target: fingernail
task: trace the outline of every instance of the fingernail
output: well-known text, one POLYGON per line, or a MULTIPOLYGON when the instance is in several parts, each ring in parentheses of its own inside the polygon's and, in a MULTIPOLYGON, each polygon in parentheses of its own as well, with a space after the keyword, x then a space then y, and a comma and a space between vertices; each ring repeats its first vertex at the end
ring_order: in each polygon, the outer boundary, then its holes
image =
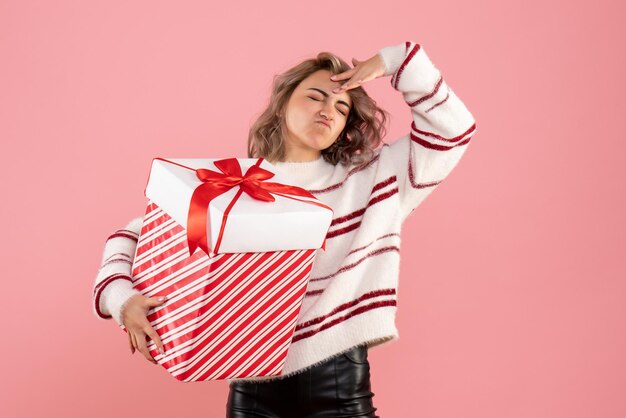
POLYGON ((332 74, 331 79, 335 79, 336 77, 337 76, 333 75, 332 74))
POLYGON ((163 296, 157 299, 159 300, 157 301, 161 302, 165 300, 166 298, 166 296, 163 296))

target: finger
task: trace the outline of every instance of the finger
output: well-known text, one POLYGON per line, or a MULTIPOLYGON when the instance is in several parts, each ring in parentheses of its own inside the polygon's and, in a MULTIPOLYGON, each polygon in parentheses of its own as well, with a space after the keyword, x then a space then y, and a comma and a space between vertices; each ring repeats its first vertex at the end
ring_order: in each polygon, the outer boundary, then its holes
POLYGON ((148 326, 144 331, 155 343, 158 348, 159 351, 163 356, 164 352, 164 347, 161 340, 159 335, 158 334, 152 327, 148 326))
POLYGON ((339 87, 333 89, 333 93, 338 93, 344 91, 354 88, 358 87, 363 83, 363 79, 359 76, 355 76, 339 87))
POLYGON ((131 349, 131 354, 134 354, 134 347, 132 337, 129 331, 127 331, 129 341, 130 351, 131 349))
POLYGON ((339 81, 351 78, 356 71, 355 67, 346 71, 336 74, 331 75, 331 80, 335 81, 339 81))
POLYGON ((332 74, 330 78, 335 81, 345 80, 345 79, 353 77, 355 72, 359 69, 355 68, 363 62, 355 58, 352 58, 352 61, 354 68, 348 70, 338 74, 333 75, 332 74))
POLYGON ((136 341, 138 344, 138 350, 143 354, 146 359, 154 364, 157 364, 156 360, 153 359, 147 348, 146 335, 142 333, 144 332, 139 332, 137 336, 136 337, 136 341))
POLYGON ((151 308, 156 307, 163 304, 167 301, 168 297, 166 296, 163 296, 159 297, 154 297, 146 298, 144 301, 146 307, 151 308))
POLYGON ((133 354, 137 349, 137 344, 135 335, 131 332, 129 330, 130 336, 131 334, 131 339, 133 346, 133 354))

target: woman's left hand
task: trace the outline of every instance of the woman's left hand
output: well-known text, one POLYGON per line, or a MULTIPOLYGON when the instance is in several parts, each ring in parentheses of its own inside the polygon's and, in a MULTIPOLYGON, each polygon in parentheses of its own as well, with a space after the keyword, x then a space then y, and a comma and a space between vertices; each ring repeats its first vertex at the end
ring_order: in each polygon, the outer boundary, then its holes
POLYGON ((382 57, 378 53, 365 61, 360 61, 354 58, 352 60, 354 68, 331 76, 330 79, 334 81, 349 80, 339 87, 333 89, 334 94, 354 88, 359 87, 364 83, 373 79, 384 76, 386 68, 382 57))

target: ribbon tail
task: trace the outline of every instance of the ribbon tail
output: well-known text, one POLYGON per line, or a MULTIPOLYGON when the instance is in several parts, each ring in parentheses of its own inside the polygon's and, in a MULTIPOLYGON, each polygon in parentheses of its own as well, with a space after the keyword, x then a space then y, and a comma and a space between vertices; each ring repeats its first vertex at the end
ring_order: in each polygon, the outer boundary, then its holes
POLYGON ((197 249, 197 246, 195 242, 189 237, 189 232, 187 235, 188 244, 189 254, 190 258, 191 257, 196 249, 197 249))
POLYGON ((209 204, 212 199, 220 195, 230 189, 230 186, 216 185, 209 183, 205 183, 195 189, 192 196, 188 213, 187 228, 187 239, 190 255, 193 255, 194 251, 199 247, 208 255, 210 253, 207 234, 209 204))

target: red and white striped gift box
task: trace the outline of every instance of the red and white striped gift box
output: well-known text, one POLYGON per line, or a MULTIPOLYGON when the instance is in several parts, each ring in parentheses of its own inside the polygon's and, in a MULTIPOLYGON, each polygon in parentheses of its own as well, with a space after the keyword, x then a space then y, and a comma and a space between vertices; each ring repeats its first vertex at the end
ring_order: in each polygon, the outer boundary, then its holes
POLYGON ((197 250, 190 256, 185 229, 150 200, 147 206, 132 268, 133 286, 146 297, 168 295, 168 302, 149 311, 148 320, 160 337, 165 347, 165 354, 161 355, 153 341, 149 341, 148 348, 156 361, 178 380, 186 382, 262 376, 281 375, 307 285, 316 249, 239 253, 208 254, 197 250))

